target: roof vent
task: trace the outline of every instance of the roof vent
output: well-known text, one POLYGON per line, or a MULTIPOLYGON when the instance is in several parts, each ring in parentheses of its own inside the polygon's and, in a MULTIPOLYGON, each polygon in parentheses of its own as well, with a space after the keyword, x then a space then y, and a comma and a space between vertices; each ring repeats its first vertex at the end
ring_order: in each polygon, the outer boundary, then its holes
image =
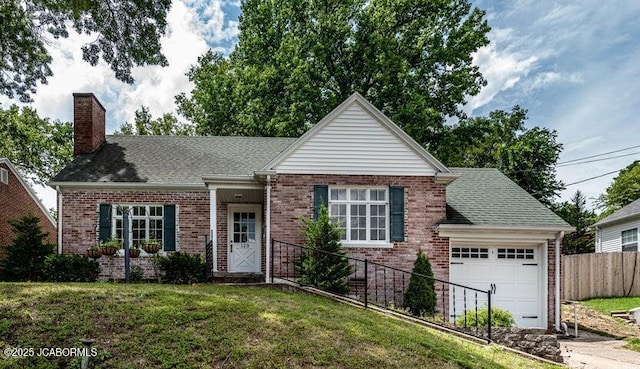
POLYGON ((5 183, 3 184, 8 184, 8 170, 4 169, 5 168, 0 168, 0 182, 5 183))

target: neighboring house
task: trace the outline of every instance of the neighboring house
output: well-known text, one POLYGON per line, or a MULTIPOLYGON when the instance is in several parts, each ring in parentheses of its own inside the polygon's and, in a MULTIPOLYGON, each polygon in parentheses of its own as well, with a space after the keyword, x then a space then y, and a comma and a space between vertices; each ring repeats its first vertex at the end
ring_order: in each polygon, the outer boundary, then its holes
MULTIPOLYGON (((0 158, 0 246, 5 246, 12 244, 15 237, 14 231, 9 221, 17 219, 29 214, 33 215, 39 218, 42 231, 48 234, 46 241, 52 244, 57 244, 56 234, 56 223, 48 211, 37 197, 35 193, 25 180, 20 175, 8 159, 4 158, 0 158)), ((4 254, 4 248, 0 247, 0 255, 4 254)))
POLYGON ((638 247, 638 242, 640 226, 640 198, 591 226, 596 229, 596 252, 640 251, 638 247))
MULTIPOLYGON (((386 264, 405 270, 411 270, 418 250, 422 249, 428 254, 437 278, 495 291, 494 304, 512 311, 520 326, 547 328, 559 323, 558 244, 564 231, 572 231, 571 227, 497 170, 448 168, 431 155, 360 95, 355 93, 300 138, 245 137, 104 136, 104 109, 92 94, 74 94, 75 159, 49 183, 59 194, 59 213, 63 253, 82 253, 89 246, 114 234, 123 237, 122 208, 133 207, 127 238, 135 244, 146 238, 162 239, 165 252, 180 251, 203 254, 210 239, 214 271, 230 273, 258 273, 268 280, 272 273, 277 276, 284 261, 270 255, 269 241, 273 239, 298 244, 302 243, 300 216, 311 217, 320 205, 327 204, 332 217, 345 227, 343 246, 348 255, 386 264)), ((122 260, 102 260, 103 266, 122 277, 122 260)))

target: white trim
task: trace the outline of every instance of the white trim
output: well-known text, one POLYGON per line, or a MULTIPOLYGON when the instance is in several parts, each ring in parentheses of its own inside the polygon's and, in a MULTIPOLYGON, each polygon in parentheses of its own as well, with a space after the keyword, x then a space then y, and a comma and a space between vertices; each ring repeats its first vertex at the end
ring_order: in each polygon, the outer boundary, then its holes
POLYGON ((243 211, 253 211, 256 215, 256 231, 255 229, 258 257, 258 273, 262 272, 262 222, 261 218, 262 212, 262 204, 235 204, 229 203, 227 210, 227 271, 231 273, 231 265, 230 244, 232 243, 233 229, 233 212, 238 210, 243 211))
POLYGON ((262 170, 273 170, 313 136, 323 129, 339 115, 345 111, 352 103, 356 102, 367 112, 399 139, 427 163, 434 168, 441 172, 449 173, 451 172, 448 168, 429 153, 405 132, 401 129, 360 94, 356 92, 353 94, 328 114, 313 127, 300 137, 285 150, 265 166, 262 170))
POLYGON ((576 227, 546 226, 530 226, 490 225, 475 225, 453 224, 439 224, 437 227, 438 231, 508 231, 521 231, 540 232, 544 233, 549 232, 553 232, 553 236, 549 238, 555 238, 556 233, 562 231, 574 232, 576 227))
POLYGON ((214 272, 218 272, 217 255, 218 238, 217 231, 217 188, 210 186, 210 235, 212 243, 213 270, 214 272))
POLYGON ((51 187, 56 187, 71 189, 134 189, 147 191, 162 190, 174 190, 207 191, 207 186, 203 183, 166 184, 156 183, 132 182, 50 182, 47 184, 51 187))
POLYGON ((27 184, 25 180, 21 177, 9 160, 5 158, 0 158, 0 164, 5 164, 11 171, 17 179, 21 185, 35 202, 41 210, 45 216, 57 230, 57 224, 49 212, 45 207, 29 184, 27 184))
POLYGON ((548 295, 549 290, 548 285, 548 274, 549 258, 548 242, 544 242, 540 247, 541 251, 540 256, 541 254, 542 281, 541 291, 542 295, 542 303, 541 308, 543 323, 543 328, 547 329, 549 320, 548 295))

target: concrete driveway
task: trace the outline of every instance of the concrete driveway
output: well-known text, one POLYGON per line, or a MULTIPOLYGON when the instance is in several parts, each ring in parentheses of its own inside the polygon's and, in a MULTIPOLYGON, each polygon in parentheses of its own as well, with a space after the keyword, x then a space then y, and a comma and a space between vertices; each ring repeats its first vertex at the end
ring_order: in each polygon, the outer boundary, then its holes
POLYGON ((560 344, 565 363, 572 368, 589 369, 627 369, 636 368, 640 369, 640 353, 622 348, 625 343, 624 341, 598 335, 586 332, 580 332, 578 338, 563 339, 559 339, 560 344))

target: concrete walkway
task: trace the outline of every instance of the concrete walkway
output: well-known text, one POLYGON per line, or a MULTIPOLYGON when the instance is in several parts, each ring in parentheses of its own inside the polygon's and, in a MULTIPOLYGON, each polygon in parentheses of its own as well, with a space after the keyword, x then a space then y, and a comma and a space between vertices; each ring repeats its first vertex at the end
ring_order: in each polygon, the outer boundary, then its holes
POLYGON ((640 353, 622 348, 625 343, 624 341, 598 335, 586 332, 580 332, 578 338, 563 339, 559 339, 563 357, 565 358, 565 363, 572 368, 589 369, 631 369, 636 368, 640 369, 640 353))

